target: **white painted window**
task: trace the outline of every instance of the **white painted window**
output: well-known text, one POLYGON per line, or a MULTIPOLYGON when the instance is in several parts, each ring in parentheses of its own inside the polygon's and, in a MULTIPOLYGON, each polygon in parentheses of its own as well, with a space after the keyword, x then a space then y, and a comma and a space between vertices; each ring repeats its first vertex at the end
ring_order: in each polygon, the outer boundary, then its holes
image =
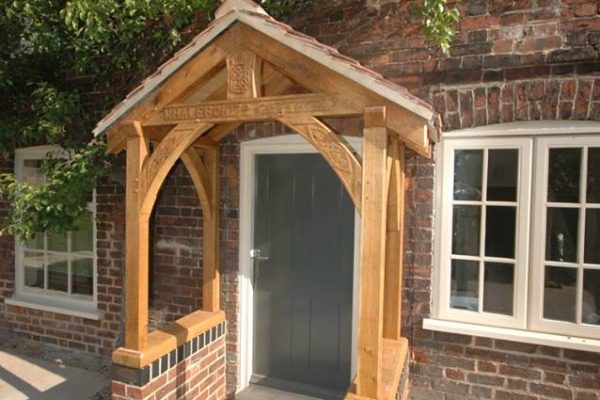
MULTIPOLYGON (((437 252, 434 297, 434 318, 423 324, 431 329, 444 330, 444 326, 460 334, 460 323, 469 324, 463 331, 472 333, 476 326, 509 329, 514 340, 514 330, 575 337, 596 342, 600 337, 600 123, 556 123, 554 131, 550 122, 539 123, 509 124, 450 133, 445 136, 437 153, 439 186, 438 193, 436 248, 437 252)), ((486 336, 495 331, 485 328, 486 336)))
MULTIPOLYGON (((96 302, 97 265, 96 260, 96 251, 95 193, 90 193, 87 217, 78 223, 78 229, 61 235, 49 232, 40 232, 30 240, 16 243, 15 266, 16 276, 15 295, 6 302, 42 309, 93 318, 98 318, 96 302)), ((51 146, 34 147, 19 149, 15 152, 15 173, 17 178, 35 184, 43 184, 45 177, 40 169, 41 163, 48 152, 60 152, 59 148, 51 146)))

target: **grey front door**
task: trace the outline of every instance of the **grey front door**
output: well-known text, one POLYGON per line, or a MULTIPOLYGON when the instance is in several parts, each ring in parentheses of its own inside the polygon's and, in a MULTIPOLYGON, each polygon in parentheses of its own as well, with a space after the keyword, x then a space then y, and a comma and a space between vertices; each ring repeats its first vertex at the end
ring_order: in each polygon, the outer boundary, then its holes
POLYGON ((336 390, 346 390, 349 386, 351 362, 353 272, 354 244, 354 206, 338 178, 320 154, 269 154, 256 156, 256 194, 254 228, 254 248, 259 250, 254 259, 254 381, 289 381, 336 390))

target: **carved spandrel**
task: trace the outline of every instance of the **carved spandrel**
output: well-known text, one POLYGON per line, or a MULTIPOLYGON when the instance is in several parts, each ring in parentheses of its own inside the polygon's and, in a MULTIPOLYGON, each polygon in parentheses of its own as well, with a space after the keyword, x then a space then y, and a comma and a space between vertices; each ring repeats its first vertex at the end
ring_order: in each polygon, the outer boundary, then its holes
POLYGON ((357 158, 338 135, 316 120, 310 123, 304 122, 294 122, 290 120, 282 119, 283 122, 298 132, 318 150, 329 163, 338 175, 354 202, 360 212, 360 207, 362 184, 362 169, 360 163, 357 158))

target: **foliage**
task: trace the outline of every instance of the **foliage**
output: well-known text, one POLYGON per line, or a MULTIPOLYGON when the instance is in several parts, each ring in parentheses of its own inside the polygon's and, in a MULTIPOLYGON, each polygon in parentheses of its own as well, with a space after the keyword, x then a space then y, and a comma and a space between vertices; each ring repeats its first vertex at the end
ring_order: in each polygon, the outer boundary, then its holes
POLYGON ((33 237, 36 233, 48 230, 63 233, 69 230, 80 221, 88 219, 87 203, 91 200, 90 196, 96 186, 98 178, 102 176, 98 171, 105 171, 105 159, 106 147, 101 143, 93 141, 76 152, 70 152, 50 153, 42 164, 42 171, 46 178, 46 183, 41 186, 36 186, 24 181, 16 180, 14 174, 0 174, 0 192, 12 201, 12 206, 7 221, 0 233, 5 234, 11 234, 24 239, 33 237))
MULTIPOLYGON (((56 144, 66 150, 67 158, 50 158, 43 164, 48 183, 38 187, 19 182, 10 174, 0 175, 0 195, 12 201, 12 209, 0 233, 13 234, 20 240, 31 238, 36 231, 47 230, 62 232, 69 229, 82 214, 91 188, 107 173, 105 145, 90 139, 92 126, 133 86, 170 55, 195 31, 208 21, 219 0, 0 0, 0 92, 0 152, 9 153, 19 147, 43 144, 56 144)), ((446 50, 455 30, 458 14, 447 6, 446 0, 422 0, 424 33, 446 50)), ((279 17, 303 12, 309 7, 325 0, 262 0, 262 4, 269 12, 279 17)))
POLYGON ((451 7, 448 3, 448 0, 423 0, 423 5, 419 10, 422 16, 422 25, 425 36, 432 42, 438 45, 445 55, 449 54, 451 44, 456 33, 459 19, 459 9, 455 6, 451 7))

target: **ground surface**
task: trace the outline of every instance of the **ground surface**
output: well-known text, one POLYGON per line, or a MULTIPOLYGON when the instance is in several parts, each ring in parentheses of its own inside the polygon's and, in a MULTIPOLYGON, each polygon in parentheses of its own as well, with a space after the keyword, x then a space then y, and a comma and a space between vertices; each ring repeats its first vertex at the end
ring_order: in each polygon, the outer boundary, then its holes
POLYGON ((268 388, 263 386, 254 385, 249 387, 242 392, 236 396, 236 400, 320 400, 319 398, 306 396, 282 391, 275 389, 268 388))
POLYGON ((108 365, 102 360, 84 353, 68 351, 26 340, 4 331, 0 331, 0 399, 5 400, 104 400, 110 398, 109 387, 110 383, 108 365))

